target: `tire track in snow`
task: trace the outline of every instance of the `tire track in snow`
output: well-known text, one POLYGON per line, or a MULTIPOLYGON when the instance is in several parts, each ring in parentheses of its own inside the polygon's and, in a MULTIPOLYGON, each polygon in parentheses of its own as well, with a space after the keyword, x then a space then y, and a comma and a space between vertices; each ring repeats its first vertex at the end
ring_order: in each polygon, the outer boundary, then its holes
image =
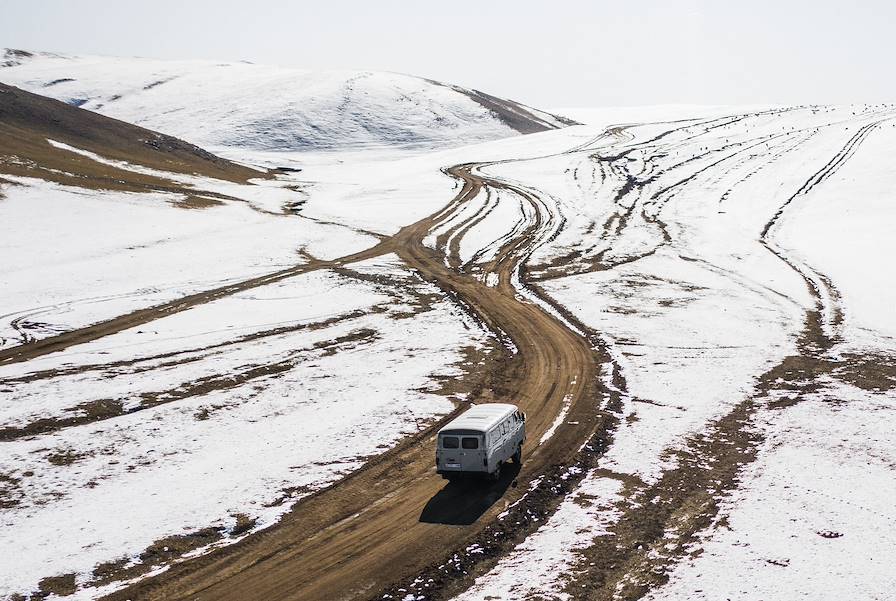
POLYGON ((811 315, 811 319, 817 322, 818 331, 813 333, 813 338, 824 348, 832 346, 836 335, 836 329, 842 324, 843 314, 840 304, 840 295, 827 276, 818 272, 781 249, 769 236, 772 231, 791 204, 798 199, 807 195, 817 186, 830 177, 851 158, 862 143, 885 120, 879 120, 865 125, 859 129, 833 157, 806 181, 800 187, 797 191, 784 202, 763 228, 760 234, 760 242, 772 253, 791 268, 804 280, 815 303, 815 310, 811 315))
MULTIPOLYGON (((479 164, 466 164, 446 170, 464 183, 456 197, 433 216, 404 228, 370 252, 394 251, 407 266, 435 285, 498 336, 512 342, 499 359, 482 365, 485 384, 472 400, 513 399, 527 412, 530 441, 537 440, 552 426, 558 413, 566 409, 568 417, 543 444, 527 449, 523 471, 517 476, 521 488, 508 488, 508 480, 473 494, 444 486, 432 468, 431 439, 438 424, 375 459, 330 488, 302 500, 276 525, 234 544, 171 567, 169 571, 111 595, 109 599, 225 599, 366 598, 393 579, 399 580, 446 562, 446 553, 464 550, 477 537, 487 539, 503 527, 494 520, 501 507, 491 504, 501 496, 509 503, 521 499, 525 484, 536 479, 546 484, 526 507, 550 514, 562 498, 562 488, 548 484, 575 483, 566 468, 585 457, 596 457, 604 446, 617 417, 600 407, 624 383, 617 369, 611 369, 612 381, 602 379, 600 365, 612 364, 610 357, 593 348, 599 341, 583 337, 564 316, 538 300, 538 290, 524 290, 525 265, 535 248, 555 237, 564 220, 538 194, 481 173, 479 164), (485 285, 481 278, 447 266, 445 254, 423 244, 430 234, 472 203, 485 187, 505 190, 529 205, 528 216, 515 237, 504 240, 494 257, 482 267, 496 278, 495 286, 485 285), (433 504, 449 521, 465 515, 480 516, 463 529, 422 520, 420 510, 433 504)), ((524 537, 527 529, 513 528, 514 536, 524 537)))
MULTIPOLYGON (((665 471, 657 482, 649 486, 627 486, 622 516, 606 535, 597 538, 593 545, 580 553, 580 560, 565 590, 574 597, 587 589, 587 598, 604 601, 638 599, 666 583, 672 566, 693 552, 693 544, 699 535, 719 525, 719 502, 738 487, 742 468, 756 459, 763 436, 753 425, 757 411, 766 408, 784 408, 798 402, 803 395, 817 387, 817 379, 825 376, 837 378, 849 377, 837 373, 849 362, 827 352, 838 341, 825 331, 825 325, 838 325, 839 310, 837 292, 828 278, 797 262, 777 249, 768 248, 805 280, 816 301, 815 307, 805 311, 804 327, 797 341, 799 354, 787 357, 760 377, 753 395, 734 406, 732 410, 678 447, 669 451, 677 466, 665 471), (821 315, 826 311, 834 311, 833 321, 821 315)), ((806 195, 836 172, 856 151, 869 134, 879 125, 880 121, 865 125, 826 163, 789 197, 760 232, 759 242, 769 248, 768 234, 794 200, 806 195)))

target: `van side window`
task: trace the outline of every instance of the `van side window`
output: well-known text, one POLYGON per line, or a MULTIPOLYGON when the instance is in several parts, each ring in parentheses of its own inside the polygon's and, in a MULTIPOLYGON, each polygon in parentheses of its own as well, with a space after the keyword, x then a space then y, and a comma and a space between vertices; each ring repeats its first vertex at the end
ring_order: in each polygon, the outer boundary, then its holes
POLYGON ((443 448, 450 449, 457 449, 459 445, 458 438, 454 436, 446 436, 442 438, 442 442, 443 448))

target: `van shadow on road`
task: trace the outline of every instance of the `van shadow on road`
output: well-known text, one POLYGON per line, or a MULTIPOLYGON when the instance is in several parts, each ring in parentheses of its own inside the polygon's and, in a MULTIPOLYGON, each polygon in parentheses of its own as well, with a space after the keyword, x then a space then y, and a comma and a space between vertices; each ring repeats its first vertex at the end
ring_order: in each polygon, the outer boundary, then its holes
POLYGON ((450 525, 471 525, 497 501, 501 498, 520 472, 520 465, 508 463, 503 466, 500 479, 495 482, 484 479, 472 478, 449 483, 428 501, 419 518, 419 522, 450 525))

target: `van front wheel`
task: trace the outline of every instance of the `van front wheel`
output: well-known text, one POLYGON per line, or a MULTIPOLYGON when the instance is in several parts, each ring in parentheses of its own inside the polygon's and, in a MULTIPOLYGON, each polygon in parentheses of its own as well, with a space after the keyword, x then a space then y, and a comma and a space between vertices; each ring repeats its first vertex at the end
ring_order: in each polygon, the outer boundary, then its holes
POLYGON ((522 461, 521 462, 522 454, 522 448, 520 444, 517 449, 512 458, 513 463, 520 465, 522 461))

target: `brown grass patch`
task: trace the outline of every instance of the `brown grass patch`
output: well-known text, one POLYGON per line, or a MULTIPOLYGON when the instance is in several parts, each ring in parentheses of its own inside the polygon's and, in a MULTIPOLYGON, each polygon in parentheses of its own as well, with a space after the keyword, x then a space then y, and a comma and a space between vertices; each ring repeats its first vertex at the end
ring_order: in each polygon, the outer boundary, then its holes
POLYGON ((171 203, 175 207, 194 210, 199 209, 206 209, 211 207, 223 205, 224 203, 220 200, 205 196, 190 195, 183 199, 175 201, 171 203))
POLYGON ((77 590, 76 579, 74 572, 69 574, 44 578, 39 583, 40 596, 35 595, 31 598, 45 598, 51 594, 62 596, 68 596, 73 594, 77 590))

